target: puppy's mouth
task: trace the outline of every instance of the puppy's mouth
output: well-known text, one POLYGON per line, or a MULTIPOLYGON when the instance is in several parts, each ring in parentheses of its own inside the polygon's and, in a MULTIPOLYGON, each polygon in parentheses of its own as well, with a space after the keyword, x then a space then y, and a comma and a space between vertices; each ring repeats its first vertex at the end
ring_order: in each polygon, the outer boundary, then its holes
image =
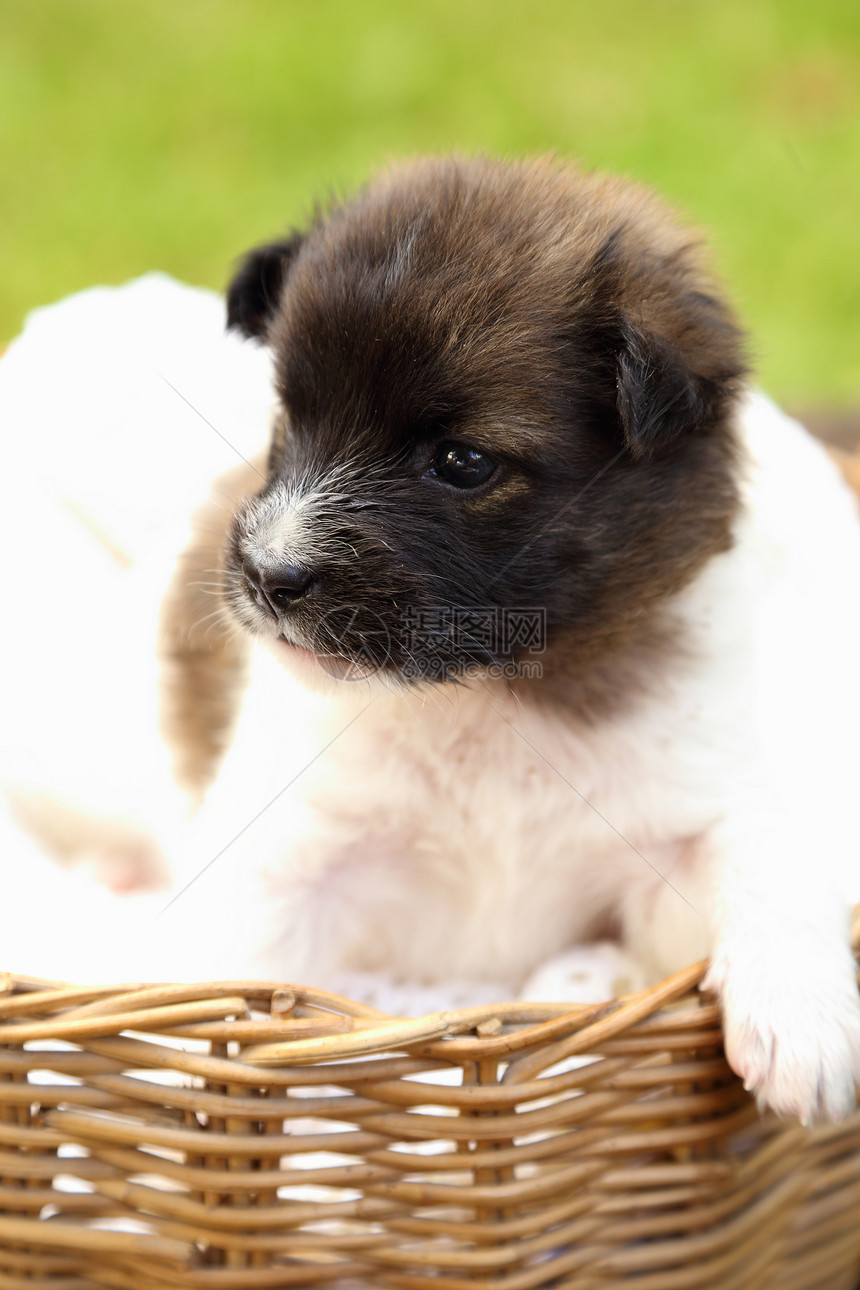
POLYGON ((232 601, 244 626, 266 641, 278 660, 313 686, 324 677, 337 681, 358 681, 379 677, 396 685, 452 681, 475 669, 499 666, 499 656, 489 639, 478 640, 475 612, 435 606, 425 610, 413 605, 400 606, 377 603, 375 608, 357 598, 323 606, 295 608, 287 615, 263 615, 245 591, 232 601))
MULTIPOLYGON (((283 663, 314 685, 322 675, 337 681, 364 680, 377 676, 396 685, 459 680, 472 670, 495 666, 512 652, 505 647, 499 609, 431 602, 420 578, 407 575, 401 567, 394 578, 389 561, 371 559, 367 542, 360 543, 365 562, 358 570, 350 560, 341 566, 276 562, 251 552, 244 518, 237 519, 227 562, 229 579, 228 604, 244 627, 265 640, 283 663)), ((359 539, 348 547, 353 555, 359 539)))
POLYGON ((378 665, 368 660, 312 649, 292 641, 282 635, 274 638, 275 655, 289 667, 299 671, 304 675, 323 674, 331 679, 341 681, 352 681, 368 679, 379 670, 378 665))

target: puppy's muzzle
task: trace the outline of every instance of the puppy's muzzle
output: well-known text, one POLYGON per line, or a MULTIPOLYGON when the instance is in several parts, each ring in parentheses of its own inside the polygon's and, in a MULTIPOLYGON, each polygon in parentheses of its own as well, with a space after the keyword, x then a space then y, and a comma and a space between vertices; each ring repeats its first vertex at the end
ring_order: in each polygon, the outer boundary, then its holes
POLYGON ((271 569, 263 569, 246 557, 242 563, 242 575, 248 593, 258 606, 278 621, 294 602, 306 596, 316 584, 318 580, 315 573, 299 566, 291 564, 284 564, 271 569))

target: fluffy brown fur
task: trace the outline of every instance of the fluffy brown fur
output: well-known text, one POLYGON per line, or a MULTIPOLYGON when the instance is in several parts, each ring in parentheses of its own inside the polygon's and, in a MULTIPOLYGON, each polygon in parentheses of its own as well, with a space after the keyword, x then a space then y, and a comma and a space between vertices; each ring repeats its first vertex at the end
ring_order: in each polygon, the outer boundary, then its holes
MULTIPOLYGON (((626 644, 656 606, 690 580, 712 554, 728 546, 736 505, 734 445, 728 417, 745 368, 739 331, 705 269, 698 243, 652 196, 619 180, 588 176, 546 159, 520 165, 452 159, 397 166, 309 230, 249 254, 229 291, 229 324, 272 345, 286 424, 272 446, 263 503, 280 487, 296 488, 338 472, 338 502, 314 518, 314 553, 294 557, 314 575, 313 594, 300 597, 280 623, 251 606, 242 572, 258 509, 239 510, 227 558, 231 605, 246 628, 277 632, 287 620, 293 642, 324 650, 314 628, 341 603, 361 604, 386 624, 385 657, 370 661, 399 675, 408 659, 398 618, 402 607, 545 605, 554 657, 579 676, 626 644), (448 441, 478 449, 498 465, 490 486, 466 491, 434 482, 434 453, 448 441)), ((337 645, 349 658, 373 654, 367 641, 346 635, 337 645)), ((451 674, 474 659, 448 651, 451 674)))
POLYGON ((161 727, 171 752, 177 781, 194 798, 199 798, 211 781, 227 745, 238 710, 244 683, 247 642, 223 616, 213 615, 205 589, 220 567, 232 506, 237 506, 259 487, 264 460, 242 464, 216 481, 217 500, 209 501, 194 517, 192 541, 180 555, 161 607, 159 635, 162 684, 159 690, 161 727))

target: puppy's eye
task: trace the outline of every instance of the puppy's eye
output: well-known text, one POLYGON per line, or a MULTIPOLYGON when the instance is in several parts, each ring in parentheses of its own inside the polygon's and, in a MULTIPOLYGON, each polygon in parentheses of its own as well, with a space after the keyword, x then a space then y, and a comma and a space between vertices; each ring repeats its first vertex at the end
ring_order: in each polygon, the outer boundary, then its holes
POLYGON ((470 489, 475 488, 487 482, 497 469, 497 463, 489 456, 470 446, 449 441, 440 445, 433 460, 432 474, 446 483, 459 489, 470 489))

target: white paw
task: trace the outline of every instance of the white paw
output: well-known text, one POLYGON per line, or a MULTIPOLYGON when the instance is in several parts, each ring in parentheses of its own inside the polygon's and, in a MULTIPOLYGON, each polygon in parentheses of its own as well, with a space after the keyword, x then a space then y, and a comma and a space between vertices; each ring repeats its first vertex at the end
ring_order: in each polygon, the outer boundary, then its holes
POLYGON ((826 969, 814 958, 799 954, 792 969, 781 973, 760 961, 748 961, 744 972, 736 959, 720 953, 714 960, 702 985, 721 997, 726 1056, 730 1064, 761 1107, 768 1107, 781 1116, 797 1116, 805 1126, 819 1121, 838 1122, 855 1110, 857 1086, 860 1082, 860 1003, 853 961, 846 955, 834 956, 826 969))

